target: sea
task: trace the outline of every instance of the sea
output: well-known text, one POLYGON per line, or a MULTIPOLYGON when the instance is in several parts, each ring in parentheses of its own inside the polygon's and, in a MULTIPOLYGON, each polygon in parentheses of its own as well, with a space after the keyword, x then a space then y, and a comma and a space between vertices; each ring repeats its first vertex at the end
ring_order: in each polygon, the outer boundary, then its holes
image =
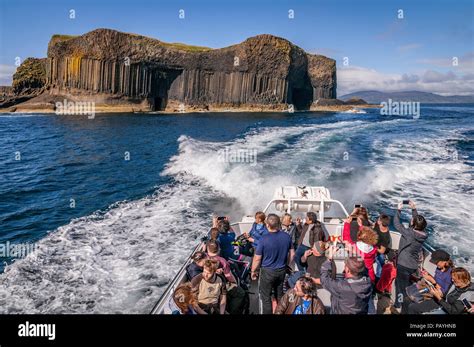
MULTIPOLYGON (((263 209, 278 187, 287 185, 324 186, 350 211, 354 204, 364 204, 374 220, 381 212, 394 216, 397 202, 411 198, 428 221, 429 245, 452 253, 456 264, 474 271, 474 200, 473 196, 474 132, 474 104, 440 105, 421 105, 419 116, 401 115, 382 115, 379 109, 368 109, 363 114, 309 112, 277 113, 99 114, 92 119, 86 116, 63 116, 43 114, 2 114, 0 121, 0 313, 148 313, 201 238, 208 230, 213 215, 227 215, 232 222, 263 209)), ((403 220, 409 222, 409 210, 404 208, 403 220)))

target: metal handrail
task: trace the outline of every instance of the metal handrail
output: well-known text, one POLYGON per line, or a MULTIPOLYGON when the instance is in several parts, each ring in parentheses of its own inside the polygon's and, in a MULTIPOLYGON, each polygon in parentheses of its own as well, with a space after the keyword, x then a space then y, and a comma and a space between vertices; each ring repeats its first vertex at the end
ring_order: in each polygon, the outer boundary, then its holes
POLYGON ((184 264, 180 269, 161 296, 157 303, 154 306, 150 313, 151 314, 156 314, 158 309, 163 306, 163 301, 168 300, 170 291, 174 291, 176 287, 182 279, 183 275, 186 271, 186 267, 188 266, 191 261, 192 257, 202 245, 203 243, 202 241, 196 245, 191 254, 187 259, 184 264))

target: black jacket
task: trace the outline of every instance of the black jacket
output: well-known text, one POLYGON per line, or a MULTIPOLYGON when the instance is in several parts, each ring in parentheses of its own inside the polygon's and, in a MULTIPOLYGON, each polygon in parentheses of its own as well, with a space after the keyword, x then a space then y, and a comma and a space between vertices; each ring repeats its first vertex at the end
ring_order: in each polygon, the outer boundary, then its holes
POLYGON ((462 299, 466 298, 468 301, 472 301, 472 297, 474 294, 474 285, 471 283, 470 287, 463 288, 459 288, 455 287, 454 290, 449 291, 443 299, 438 302, 441 307, 449 314, 460 314, 465 311, 465 307, 463 303, 462 304, 462 299))
POLYGON ((282 230, 289 234, 291 238, 293 244, 295 247, 298 243, 300 232, 294 223, 292 223, 287 227, 289 228, 286 228, 282 226, 282 230))
POLYGON ((326 232, 325 232, 321 223, 318 220, 315 224, 311 224, 297 225, 297 229, 299 234, 298 245, 302 244, 308 247, 312 247, 316 241, 325 241, 329 238, 326 232), (307 233, 309 233, 307 238, 306 235, 307 233))
POLYGON ((368 314, 368 305, 372 292, 372 283, 368 276, 362 276, 358 278, 334 279, 331 278, 331 261, 327 261, 322 265, 321 272, 321 276, 320 280, 323 287, 331 293, 331 314, 368 314))

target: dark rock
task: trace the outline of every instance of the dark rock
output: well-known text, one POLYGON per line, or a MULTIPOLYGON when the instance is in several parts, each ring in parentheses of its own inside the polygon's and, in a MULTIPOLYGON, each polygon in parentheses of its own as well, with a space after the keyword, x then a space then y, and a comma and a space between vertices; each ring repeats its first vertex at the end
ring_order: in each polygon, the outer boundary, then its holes
POLYGON ((166 43, 148 37, 105 29, 98 29, 80 36, 68 36, 54 35, 48 46, 48 59, 31 62, 22 64, 21 73, 16 80, 18 90, 33 88, 43 91, 47 88, 50 95, 61 95, 76 96, 103 104, 147 104, 150 110, 164 110, 169 104, 206 109, 210 106, 223 105, 230 107, 252 106, 283 109, 290 103, 297 109, 308 109, 315 99, 336 97, 336 65, 334 60, 320 55, 310 55, 287 40, 270 35, 260 35, 250 38, 239 44, 219 49, 166 43), (32 70, 29 74, 22 72, 32 70))
POLYGON ((345 105, 345 102, 341 100, 337 99, 332 99, 320 98, 322 99, 318 99, 314 104, 314 105, 321 106, 332 106, 345 105))
POLYGON ((12 85, 14 94, 17 95, 28 95, 37 94, 39 90, 45 86, 46 82, 46 59, 27 58, 17 69, 13 77, 13 81, 12 85))

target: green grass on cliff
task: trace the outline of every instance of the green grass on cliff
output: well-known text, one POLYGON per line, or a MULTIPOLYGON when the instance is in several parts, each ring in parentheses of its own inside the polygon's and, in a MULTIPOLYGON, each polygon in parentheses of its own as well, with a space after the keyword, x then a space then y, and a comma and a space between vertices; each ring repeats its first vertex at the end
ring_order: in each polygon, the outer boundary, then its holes
POLYGON ((78 35, 70 35, 54 34, 51 39, 51 41, 55 43, 58 42, 65 41, 74 38, 78 37, 78 35))
POLYGON ((194 52, 204 52, 212 50, 212 48, 200 46, 187 45, 182 43, 171 43, 161 42, 164 46, 181 50, 185 51, 194 52))

